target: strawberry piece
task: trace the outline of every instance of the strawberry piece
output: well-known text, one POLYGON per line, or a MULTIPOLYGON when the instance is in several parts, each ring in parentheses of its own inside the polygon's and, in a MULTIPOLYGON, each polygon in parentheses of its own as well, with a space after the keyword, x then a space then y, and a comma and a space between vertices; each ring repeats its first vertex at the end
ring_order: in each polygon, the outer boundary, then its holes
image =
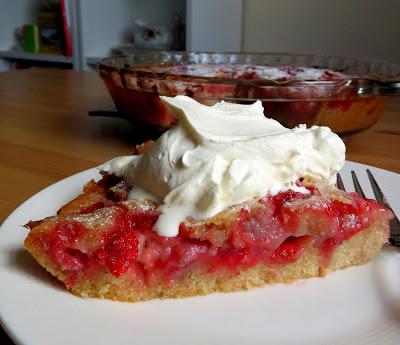
POLYGON ((118 277, 124 274, 134 262, 138 254, 138 242, 133 232, 118 232, 113 235, 107 247, 107 252, 108 256, 106 260, 106 264, 109 270, 114 276, 118 277))
POLYGON ((288 240, 282 243, 274 252, 270 257, 269 260, 276 264, 287 264, 296 261, 300 254, 302 250, 302 247, 296 239, 292 241, 288 240))

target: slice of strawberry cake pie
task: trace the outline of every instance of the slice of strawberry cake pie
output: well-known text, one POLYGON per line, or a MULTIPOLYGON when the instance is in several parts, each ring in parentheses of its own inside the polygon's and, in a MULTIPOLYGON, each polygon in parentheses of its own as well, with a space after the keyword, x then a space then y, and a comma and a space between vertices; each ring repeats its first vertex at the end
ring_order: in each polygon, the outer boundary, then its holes
POLYGON ((273 120, 264 117, 261 103, 242 105, 221 102, 209 107, 184 96, 160 97, 179 120, 178 124, 155 141, 140 146, 136 155, 115 158, 100 167, 101 180, 88 182, 80 195, 59 210, 57 215, 38 221, 31 221, 26 225, 30 230, 24 245, 37 261, 76 295, 129 301, 208 294, 214 292, 243 290, 270 283, 287 282, 302 278, 322 276, 331 271, 367 262, 377 254, 388 238, 388 223, 393 214, 374 201, 361 198, 356 194, 340 191, 333 186, 336 174, 344 165, 345 147, 341 139, 326 127, 297 127, 289 130, 273 120))

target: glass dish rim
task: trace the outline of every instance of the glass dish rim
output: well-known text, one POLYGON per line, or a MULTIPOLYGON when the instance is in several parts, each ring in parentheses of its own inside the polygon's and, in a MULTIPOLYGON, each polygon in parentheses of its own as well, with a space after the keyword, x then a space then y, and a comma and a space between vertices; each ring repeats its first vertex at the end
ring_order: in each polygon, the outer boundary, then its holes
MULTIPOLYGON (((264 86, 323 85, 357 82, 357 84, 369 84, 373 83, 386 84, 393 84, 400 83, 400 64, 376 59, 365 59, 346 57, 317 55, 313 54, 272 53, 250 52, 212 52, 178 51, 142 51, 143 57, 151 57, 154 59, 130 64, 122 61, 131 58, 136 54, 111 56, 100 60, 97 65, 98 71, 117 71, 123 74, 125 73, 134 74, 138 77, 154 79, 167 79, 178 76, 180 82, 200 81, 204 83, 235 84, 239 84, 245 86, 264 86), (166 66, 172 66, 192 64, 179 61, 175 61, 165 63, 160 60, 163 55, 167 55, 173 58, 179 55, 183 58, 189 58, 193 56, 207 56, 211 58, 215 56, 234 56, 243 58, 260 57, 275 57, 284 56, 294 58, 303 58, 327 60, 340 60, 353 62, 386 66, 396 69, 397 72, 389 76, 377 73, 358 73, 347 74, 341 70, 337 70, 327 67, 316 67, 323 69, 328 69, 339 72, 344 74, 342 78, 334 78, 327 80, 305 80, 293 79, 285 80, 261 78, 247 79, 207 76, 198 76, 191 74, 178 74, 174 73, 138 70, 139 67, 159 65, 166 66), (122 66, 117 66, 116 62, 121 61, 122 66), (159 60, 155 60, 158 56, 159 60)), ((225 62, 222 64, 241 65, 252 65, 252 62, 244 63, 239 63, 225 62)), ((253 65, 263 66, 274 66, 274 64, 267 64, 253 63, 253 65)), ((280 66, 290 66, 290 64, 283 64, 280 66)), ((317 66, 305 66, 303 67, 315 67, 317 66)), ((222 63, 213 62, 217 65, 222 63)))

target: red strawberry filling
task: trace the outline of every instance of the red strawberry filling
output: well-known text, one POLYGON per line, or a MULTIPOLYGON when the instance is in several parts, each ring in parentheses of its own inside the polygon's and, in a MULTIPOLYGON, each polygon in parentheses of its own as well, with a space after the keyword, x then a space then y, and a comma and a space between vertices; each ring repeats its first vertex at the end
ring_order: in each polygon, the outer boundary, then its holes
POLYGON ((224 270, 234 274, 244 268, 251 268, 260 263, 267 263, 273 265, 285 265, 296 261, 307 246, 313 246, 318 249, 323 260, 328 260, 332 252, 340 243, 366 228, 379 217, 378 212, 386 214, 384 209, 371 200, 362 199, 355 194, 351 194, 351 203, 333 201, 320 195, 315 188, 310 188, 310 194, 302 194, 289 191, 266 197, 258 201, 257 207, 243 208, 228 225, 228 236, 222 240, 217 237, 216 225, 208 225, 200 239, 194 237, 194 228, 188 223, 182 223, 178 237, 168 238, 159 236, 152 228, 158 217, 157 212, 153 209, 139 211, 130 209, 127 204, 122 202, 110 207, 116 210, 112 223, 100 231, 84 221, 85 217, 89 217, 96 213, 80 216, 83 221, 72 221, 66 220, 59 222, 49 231, 35 233, 35 240, 47 254, 65 273, 67 285, 73 285, 79 278, 106 271, 117 278, 126 275, 148 286, 152 286, 163 283, 168 285, 194 267, 210 272, 224 270))

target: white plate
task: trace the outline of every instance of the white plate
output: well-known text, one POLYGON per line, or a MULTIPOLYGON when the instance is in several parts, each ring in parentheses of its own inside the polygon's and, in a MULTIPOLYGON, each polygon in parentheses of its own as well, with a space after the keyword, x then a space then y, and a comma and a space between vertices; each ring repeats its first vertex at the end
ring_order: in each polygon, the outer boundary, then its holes
MULTIPOLYGON (((326 277, 300 281, 287 285, 280 284, 246 292, 220 294, 182 299, 156 300, 132 304, 75 297, 52 278, 23 250, 23 242, 28 232, 20 226, 32 219, 39 219, 52 214, 61 206, 81 191, 82 185, 91 178, 97 178, 97 169, 92 169, 65 179, 47 188, 26 201, 5 221, 0 232, 0 319, 3 326, 16 343, 26 345, 83 344, 109 345, 130 344, 219 344, 223 343, 236 344, 400 344, 400 253, 393 251, 383 251, 372 263, 333 273, 326 277)), ((371 169, 396 213, 400 216, 400 175, 383 170, 347 161, 341 174, 347 187, 351 191, 350 169, 355 169, 367 195, 373 197, 365 172, 366 167, 371 169)))

